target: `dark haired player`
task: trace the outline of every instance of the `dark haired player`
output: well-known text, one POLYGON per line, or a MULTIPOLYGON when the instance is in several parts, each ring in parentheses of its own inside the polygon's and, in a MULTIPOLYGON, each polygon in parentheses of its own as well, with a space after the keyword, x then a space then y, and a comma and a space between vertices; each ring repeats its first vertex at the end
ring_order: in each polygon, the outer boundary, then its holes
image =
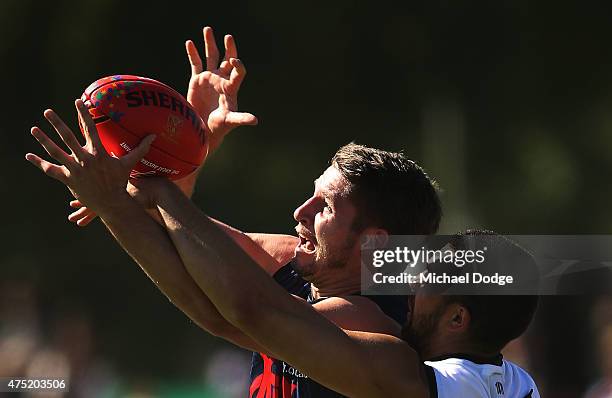
MULTIPOLYGON (((436 232, 440 218, 440 204, 433 184, 421 168, 401 155, 352 144, 340 149, 332 160, 332 165, 315 181, 315 193, 295 211, 298 237, 264 234, 246 234, 212 219, 205 218, 234 243, 235 256, 256 264, 291 293, 304 299, 318 312, 337 325, 347 329, 398 335, 406 315, 407 299, 399 297, 360 297, 360 237, 365 234, 428 234, 436 232)), ((68 127, 51 111, 44 112, 71 151, 70 155, 59 148, 38 128, 31 131, 51 156, 62 165, 53 165, 30 153, 27 158, 49 175, 66 184, 76 197, 75 206, 86 205, 69 217, 84 226, 98 213, 117 239, 162 291, 182 310, 201 327, 240 346, 259 352, 254 358, 250 396, 334 397, 339 395, 323 387, 287 363, 277 360, 274 354, 224 318, 201 289, 197 270, 185 266, 182 252, 176 248, 165 230, 145 216, 142 206, 153 207, 153 199, 132 185, 130 191, 139 204, 124 191, 130 168, 146 150, 151 140, 146 141, 128 157, 116 160, 104 154, 91 119, 78 100, 77 107, 87 135, 87 144, 82 148, 68 127), (98 179, 114 182, 101 194, 98 179), (90 188, 92 195, 80 189, 83 183, 90 188), (106 206, 96 206, 102 197, 106 206)), ((190 99, 204 117, 217 144, 232 126, 254 121, 249 115, 235 113, 235 98, 245 67, 236 58, 234 40, 226 36, 226 59, 217 68, 218 56, 210 28, 205 30, 208 71, 204 69, 192 43, 187 47, 192 65, 192 83, 202 84, 196 90, 190 85, 190 99), (227 122, 233 113, 233 124, 227 122)), ((190 195, 195 179, 180 185, 183 191, 190 195)))

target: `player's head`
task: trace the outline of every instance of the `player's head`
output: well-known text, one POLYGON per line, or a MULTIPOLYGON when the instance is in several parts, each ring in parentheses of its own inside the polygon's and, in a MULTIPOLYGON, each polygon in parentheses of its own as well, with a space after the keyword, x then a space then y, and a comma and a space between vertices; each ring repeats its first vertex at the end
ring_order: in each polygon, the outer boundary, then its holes
MULTIPOLYGON (((478 353, 484 356, 498 353, 507 343, 521 335, 527 328, 533 317, 538 301, 538 295, 506 295, 496 294, 446 295, 428 291, 425 287, 417 290, 416 294, 410 298, 410 313, 407 321, 402 330, 402 337, 410 344, 426 359, 430 357, 453 352, 440 352, 446 351, 478 353)), ((537 268, 533 257, 519 246, 505 237, 486 231, 468 231, 463 234, 457 234, 449 243, 454 250, 464 250, 469 247, 470 237, 478 236, 478 240, 486 242, 487 252, 485 266, 502 267, 514 266, 513 275, 523 276, 529 285, 523 289, 533 289, 531 282, 537 279, 537 268)))
POLYGON ((358 269, 360 261, 360 237, 365 234, 431 234, 436 232, 441 218, 441 208, 435 185, 421 167, 400 153, 385 151, 351 143, 340 148, 332 158, 331 165, 316 181, 313 195, 294 211, 294 217, 298 224, 296 229, 300 237, 300 243, 296 250, 295 268, 302 276, 309 278, 323 271, 347 267, 352 263, 358 269))

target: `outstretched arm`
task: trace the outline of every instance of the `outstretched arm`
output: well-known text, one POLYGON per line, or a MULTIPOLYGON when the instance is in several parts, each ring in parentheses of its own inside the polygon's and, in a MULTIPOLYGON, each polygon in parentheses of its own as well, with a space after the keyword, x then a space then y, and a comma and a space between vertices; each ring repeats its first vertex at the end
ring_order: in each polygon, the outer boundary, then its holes
POLYGON ((31 132, 52 158, 60 164, 53 164, 31 153, 26 155, 26 159, 42 170, 47 175, 65 184, 78 200, 101 215, 106 225, 119 243, 134 259, 162 292, 178 307, 200 326, 213 334, 223 337, 243 347, 256 350, 262 350, 260 346, 224 319, 186 271, 166 231, 144 212, 143 207, 127 194, 126 188, 129 172, 147 151, 154 137, 149 136, 135 149, 127 155, 119 159, 109 156, 102 146, 93 121, 82 102, 78 99, 76 103, 87 144, 81 146, 73 133, 53 111, 47 110, 44 114, 71 151, 70 155, 56 145, 41 129, 34 127, 31 132))
POLYGON ((225 339, 237 345, 250 350, 266 352, 261 346, 224 319, 208 298, 197 285, 185 269, 166 231, 150 217, 145 212, 143 208, 125 192, 121 197, 117 197, 113 200, 115 205, 112 211, 102 213, 102 220, 115 239, 134 260, 163 294, 167 296, 169 300, 199 326, 211 334, 225 339))
POLYGON ((418 379, 418 359, 415 352, 397 338, 386 335, 368 333, 346 332, 334 325, 303 300, 289 295, 261 270, 236 244, 202 213, 173 185, 164 180, 149 180, 138 182, 148 186, 142 188, 155 190, 159 210, 168 231, 189 273, 225 318, 264 347, 273 355, 291 364, 321 383, 339 392, 352 397, 413 396, 424 396, 422 383, 409 383, 405 381, 418 379))

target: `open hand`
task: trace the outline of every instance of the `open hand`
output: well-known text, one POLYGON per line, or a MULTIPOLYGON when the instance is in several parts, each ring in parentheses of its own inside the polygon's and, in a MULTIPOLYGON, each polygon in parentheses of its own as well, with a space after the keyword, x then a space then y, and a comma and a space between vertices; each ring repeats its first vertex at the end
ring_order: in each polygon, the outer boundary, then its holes
POLYGON ((95 124, 85 106, 81 100, 76 100, 75 105, 79 115, 79 120, 86 142, 83 146, 79 143, 74 134, 55 112, 49 109, 44 112, 44 116, 52 125, 70 151, 70 154, 63 150, 38 127, 32 127, 31 133, 52 158, 60 164, 51 163, 32 153, 26 154, 26 159, 40 169, 47 175, 65 184, 79 202, 98 214, 102 214, 113 206, 114 199, 119 195, 125 194, 126 187, 130 172, 148 151, 155 136, 151 135, 144 138, 138 146, 126 155, 120 158, 115 158, 106 153, 98 135, 95 124))
POLYGON ((187 97, 190 104, 195 108, 206 123, 211 133, 209 153, 213 152, 220 144, 225 136, 233 129, 239 126, 257 124, 257 118, 249 113, 237 112, 238 106, 238 92, 241 84, 246 74, 246 70, 243 63, 237 57, 237 50, 234 38, 230 34, 224 37, 225 52, 223 61, 219 63, 219 51, 216 45, 212 28, 206 26, 203 30, 205 46, 206 64, 206 70, 198 51, 193 41, 189 40, 185 44, 191 68, 191 75, 187 97))
MULTIPOLYGON (((148 177, 135 181, 129 181, 127 185, 127 190, 128 194, 147 210, 155 208, 155 199, 151 194, 151 190, 146 190, 147 186, 146 182, 165 177, 148 177)), ((84 227, 91 223, 97 216, 96 213, 91 210, 78 200, 76 199, 69 202, 71 208, 78 209, 68 216, 68 220, 75 223, 80 227, 84 227)))

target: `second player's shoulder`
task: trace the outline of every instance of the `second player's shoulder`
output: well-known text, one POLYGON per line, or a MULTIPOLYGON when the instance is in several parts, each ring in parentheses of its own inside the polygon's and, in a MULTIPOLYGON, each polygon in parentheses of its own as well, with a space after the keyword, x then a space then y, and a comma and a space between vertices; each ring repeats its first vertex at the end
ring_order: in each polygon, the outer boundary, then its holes
POLYGON ((476 398, 489 396, 487 386, 480 374, 479 370, 472 366, 469 362, 454 358, 450 358, 439 361, 425 361, 425 372, 428 376, 429 383, 434 395, 440 398, 451 397, 465 397, 476 398))
POLYGON ((513 388, 518 389, 527 394, 526 397, 533 398, 539 398, 540 396, 535 382, 531 375, 524 369, 518 365, 510 361, 504 359, 503 364, 505 378, 507 383, 513 386, 513 388), (530 394, 526 393, 530 392, 530 394))
POLYGON ((314 303, 313 306, 317 311, 336 324, 344 329, 358 331, 381 333, 398 336, 401 329, 400 325, 391 318, 385 314, 377 304, 368 298, 361 296, 340 296, 338 297, 330 297, 314 303))
POLYGON ((441 398, 458 396, 471 397, 486 397, 495 392, 503 391, 505 396, 515 396, 535 398, 540 398, 534 381, 528 373, 517 365, 505 360, 500 364, 488 363, 482 363, 466 357, 454 356, 447 358, 425 362, 425 367, 430 375, 436 390, 436 395, 441 398))

